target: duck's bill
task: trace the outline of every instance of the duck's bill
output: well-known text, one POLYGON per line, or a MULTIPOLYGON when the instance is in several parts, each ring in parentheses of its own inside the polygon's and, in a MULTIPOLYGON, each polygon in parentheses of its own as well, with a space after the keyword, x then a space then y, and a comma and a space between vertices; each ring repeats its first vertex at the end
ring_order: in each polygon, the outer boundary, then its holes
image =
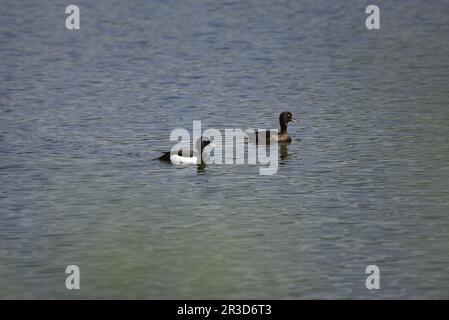
POLYGON ((293 123, 297 123, 298 121, 294 118, 292 116, 291 120, 293 123))

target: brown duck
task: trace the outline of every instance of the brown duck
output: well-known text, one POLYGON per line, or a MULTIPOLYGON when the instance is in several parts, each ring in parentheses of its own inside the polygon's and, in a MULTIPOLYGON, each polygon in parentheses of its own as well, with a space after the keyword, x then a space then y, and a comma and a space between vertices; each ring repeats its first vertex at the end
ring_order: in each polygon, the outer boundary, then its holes
MULTIPOLYGON (((295 123, 298 121, 294 118, 292 113, 288 111, 284 111, 279 115, 280 131, 277 135, 272 135, 269 130, 265 131, 265 136, 261 136, 261 134, 256 129, 255 133, 255 144, 266 144, 278 142, 279 143, 290 143, 292 140, 290 136, 287 131, 288 123, 291 122, 295 123)), ((250 141, 254 140, 250 138, 250 141)))

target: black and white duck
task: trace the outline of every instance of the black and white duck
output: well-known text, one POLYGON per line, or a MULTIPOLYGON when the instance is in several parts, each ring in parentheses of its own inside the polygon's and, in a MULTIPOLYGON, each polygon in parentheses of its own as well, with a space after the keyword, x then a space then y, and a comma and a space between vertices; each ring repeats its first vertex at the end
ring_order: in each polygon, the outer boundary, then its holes
POLYGON ((178 165, 183 164, 200 164, 204 163, 203 158, 203 151, 211 142, 210 140, 201 138, 201 142, 199 150, 201 151, 199 153, 192 151, 183 150, 179 150, 177 154, 171 154, 171 152, 164 152, 158 159, 162 161, 169 161, 174 164, 178 165))

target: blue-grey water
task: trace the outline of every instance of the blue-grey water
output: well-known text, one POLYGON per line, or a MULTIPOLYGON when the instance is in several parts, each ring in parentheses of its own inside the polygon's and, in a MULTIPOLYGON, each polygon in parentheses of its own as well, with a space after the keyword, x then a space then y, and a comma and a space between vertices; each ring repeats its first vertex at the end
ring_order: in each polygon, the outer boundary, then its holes
POLYGON ((75 1, 81 12, 80 30, 70 31, 65 28, 65 7, 72 3, 53 0, 25 1, 3 0, 0 7, 0 298, 274 298, 285 299, 334 298, 449 298, 449 7, 446 1, 374 1, 380 8, 381 30, 366 30, 365 9, 372 1, 214 1, 210 0, 162 1, 75 1), (192 129, 192 120, 201 120, 203 128, 277 128, 279 112, 289 109, 300 122, 288 126, 293 141, 280 156, 278 174, 262 177, 258 165, 218 165, 178 167, 152 160, 162 152, 171 150, 170 133, 174 128, 192 129), (65 268, 72 263, 81 268, 81 290, 67 291, 65 268), (373 263, 380 268, 380 290, 365 289, 365 268, 373 263))

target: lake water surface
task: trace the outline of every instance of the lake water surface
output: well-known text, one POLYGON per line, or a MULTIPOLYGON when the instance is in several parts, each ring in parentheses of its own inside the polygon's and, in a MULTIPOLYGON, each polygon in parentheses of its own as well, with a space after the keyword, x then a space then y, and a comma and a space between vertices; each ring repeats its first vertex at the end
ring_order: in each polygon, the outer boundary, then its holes
POLYGON ((367 1, 105 1, 76 1, 81 11, 81 30, 68 32, 65 27, 65 4, 55 0, 29 1, 5 0, 0 8, 0 298, 268 298, 291 299, 328 298, 449 298, 449 7, 446 1, 375 1, 381 11, 381 30, 367 31, 365 24, 367 1), (201 119, 203 128, 277 128, 279 112, 290 110, 300 122, 288 126, 293 141, 283 152, 277 175, 261 176, 257 165, 209 165, 199 171, 197 167, 178 167, 152 160, 163 151, 169 151, 174 143, 168 140, 173 128, 192 129, 192 121, 201 119), (74 263, 81 269, 81 290, 71 292, 65 288, 65 268, 74 263), (381 290, 370 291, 365 288, 365 268, 372 263, 381 268, 381 290))

